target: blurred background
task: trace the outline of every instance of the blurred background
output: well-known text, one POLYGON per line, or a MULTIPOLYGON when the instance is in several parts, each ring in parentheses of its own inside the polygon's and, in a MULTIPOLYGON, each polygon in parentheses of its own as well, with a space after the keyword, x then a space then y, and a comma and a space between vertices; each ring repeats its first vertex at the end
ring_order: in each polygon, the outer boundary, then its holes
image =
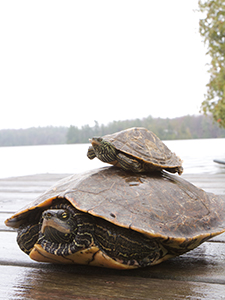
MULTIPOLYGON (((0 36, 2 45, 0 49, 0 78, 1 82, 0 95, 0 160, 2 168, 0 176, 14 176, 39 172, 72 172, 84 169, 85 161, 81 163, 80 156, 85 158, 88 145, 80 146, 94 135, 102 135, 135 126, 143 126, 155 132, 162 140, 167 141, 172 148, 187 164, 186 171, 202 159, 199 165, 212 167, 199 171, 219 172, 223 171, 222 167, 214 164, 213 159, 225 159, 225 100, 221 91, 224 68, 224 4, 222 0, 213 1, 199 1, 195 0, 183 1, 176 0, 148 1, 65 1, 12 1, 0 1, 0 36), (209 139, 208 144, 197 142, 197 139, 209 139), (193 140, 197 143, 188 145, 183 139, 193 140), (68 161, 64 162, 65 156, 69 157, 68 161), (203 112, 210 113, 206 117, 203 112), (219 83, 215 88, 215 82, 219 83)), ((88 165, 93 166, 87 159, 88 165)))

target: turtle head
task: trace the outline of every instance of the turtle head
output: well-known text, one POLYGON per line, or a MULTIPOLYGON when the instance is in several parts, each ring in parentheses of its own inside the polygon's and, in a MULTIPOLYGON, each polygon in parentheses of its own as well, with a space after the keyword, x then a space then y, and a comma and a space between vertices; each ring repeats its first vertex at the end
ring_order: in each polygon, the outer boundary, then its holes
POLYGON ((42 219, 41 232, 45 239, 53 243, 70 243, 73 239, 73 233, 76 227, 76 221, 75 219, 69 210, 65 209, 49 209, 45 211, 44 211, 42 215, 42 219))
POLYGON ((29 255, 33 248, 36 243, 50 244, 54 244, 56 249, 60 243, 68 244, 71 243, 73 239, 73 235, 72 233, 76 232, 76 228, 77 224, 75 219, 73 215, 68 209, 56 209, 52 208, 45 211, 41 213, 36 211, 35 209, 32 211, 27 211, 25 214, 26 218, 24 217, 20 222, 24 222, 19 226, 18 231, 17 242, 22 251, 23 251, 29 255), (39 218, 39 220, 36 219, 39 218))
POLYGON ((101 137, 94 137, 88 141, 92 142, 91 143, 95 154, 101 161, 109 163, 114 161, 117 160, 117 151, 115 147, 109 142, 105 140, 101 137))

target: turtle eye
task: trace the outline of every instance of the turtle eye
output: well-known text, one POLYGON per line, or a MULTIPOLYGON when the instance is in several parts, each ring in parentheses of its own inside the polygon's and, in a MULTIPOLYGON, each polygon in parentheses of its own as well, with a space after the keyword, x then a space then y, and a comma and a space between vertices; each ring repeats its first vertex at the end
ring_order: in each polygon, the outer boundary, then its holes
POLYGON ((61 214, 63 215, 61 215, 63 219, 67 218, 68 216, 69 215, 65 212, 63 213, 61 214))
POLYGON ((98 142, 102 142, 103 139, 100 137, 98 138, 97 139, 98 142))
POLYGON ((69 217, 69 213, 66 211, 64 211, 60 213, 59 218, 62 220, 67 220, 69 217))

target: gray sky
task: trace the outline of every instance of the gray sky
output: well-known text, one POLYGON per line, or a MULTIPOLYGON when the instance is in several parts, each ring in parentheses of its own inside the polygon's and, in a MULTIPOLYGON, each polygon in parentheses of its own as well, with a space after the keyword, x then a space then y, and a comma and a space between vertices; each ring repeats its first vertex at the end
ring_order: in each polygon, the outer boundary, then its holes
POLYGON ((199 14, 193 11, 197 6, 197 0, 166 0, 156 1, 150 0, 134 1, 130 0, 74 1, 41 0, 37 1, 10 0, 0 2, 0 84, 0 128, 25 128, 35 126, 61 126, 94 124, 94 120, 106 124, 111 121, 146 117, 150 115, 154 117, 170 118, 190 114, 198 114, 208 81, 206 49, 198 32, 199 14))

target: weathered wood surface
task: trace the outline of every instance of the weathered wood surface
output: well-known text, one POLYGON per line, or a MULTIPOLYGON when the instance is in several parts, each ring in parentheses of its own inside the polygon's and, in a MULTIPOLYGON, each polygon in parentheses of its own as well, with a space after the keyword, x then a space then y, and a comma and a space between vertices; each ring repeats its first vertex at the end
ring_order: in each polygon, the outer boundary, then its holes
MULTIPOLYGON (((0 299, 7 299, 225 299, 225 234, 217 237, 186 254, 153 267, 129 271, 120 271, 84 266, 74 266, 53 265, 34 262, 18 248, 16 241, 16 232, 4 226, 4 220, 17 210, 31 201, 43 192, 58 180, 67 175, 47 174, 5 179, 0 179, 0 238, 1 242, 0 253, 0 299)), ((203 175, 181 175, 186 179, 209 192, 225 195, 225 174, 203 175)))

